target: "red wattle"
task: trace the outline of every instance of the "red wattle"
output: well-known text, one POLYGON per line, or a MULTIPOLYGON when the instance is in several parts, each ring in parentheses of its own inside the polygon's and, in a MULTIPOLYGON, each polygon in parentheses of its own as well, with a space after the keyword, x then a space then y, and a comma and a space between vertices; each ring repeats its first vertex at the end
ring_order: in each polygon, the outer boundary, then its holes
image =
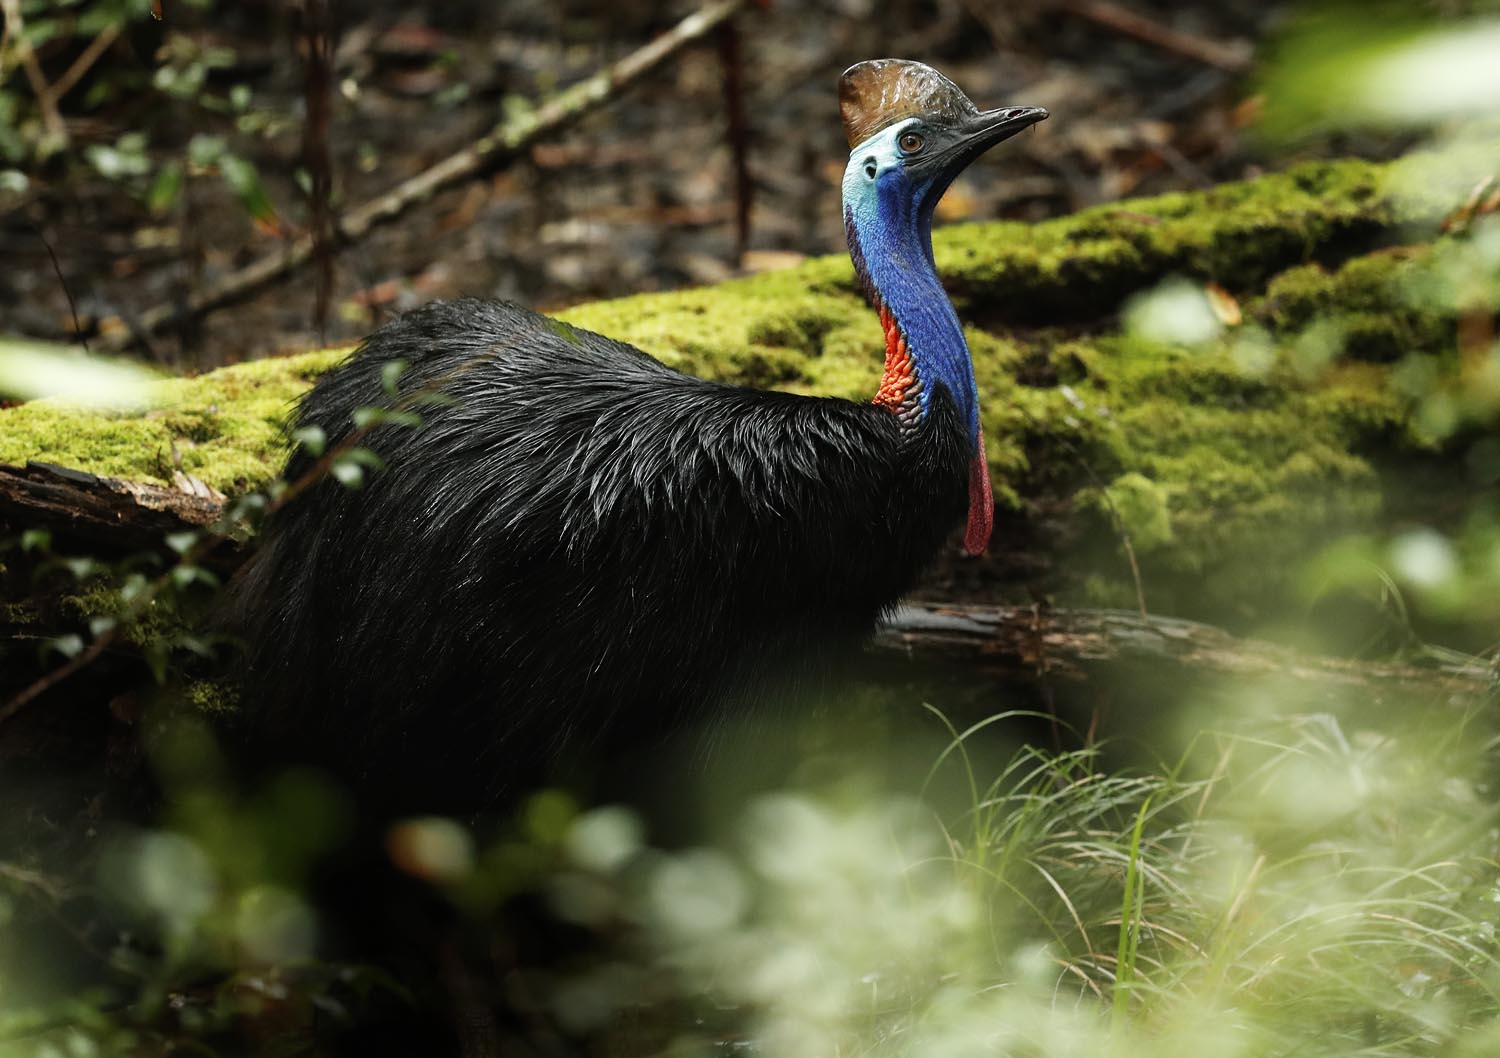
POLYGON ((964 553, 969 556, 978 556, 986 550, 993 528, 993 501, 991 480, 989 474, 982 428, 976 438, 976 454, 971 465, 969 488, 970 505, 963 547, 964 553))

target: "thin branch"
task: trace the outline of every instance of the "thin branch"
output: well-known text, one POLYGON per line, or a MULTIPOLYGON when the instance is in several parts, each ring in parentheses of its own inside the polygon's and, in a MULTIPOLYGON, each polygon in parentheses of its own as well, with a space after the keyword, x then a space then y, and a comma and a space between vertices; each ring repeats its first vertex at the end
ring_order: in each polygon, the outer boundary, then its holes
POLYGON ((122 32, 122 26, 117 23, 107 27, 93 40, 59 79, 53 83, 50 90, 54 103, 67 94, 120 36, 122 32))
POLYGON ((67 130, 56 105, 56 100, 42 70, 34 51, 24 35, 24 22, 19 0, 0 0, 0 10, 4 15, 7 35, 27 77, 36 98, 48 139, 57 147, 65 145, 68 140, 67 130))
POLYGON ((66 895, 67 887, 62 883, 42 873, 0 860, 0 878, 40 891, 54 902, 60 902, 66 895))
MULTIPOLYGON (((1142 575, 1133 544, 1123 519, 1108 490, 1078 446, 1065 437, 1058 437, 1059 442, 1075 456, 1079 465, 1098 492, 1104 504, 1112 526, 1118 537, 1130 568, 1139 614, 1143 620, 1150 620, 1142 575)), ((1023 408, 1021 413, 1032 425, 1040 428, 1042 424, 1023 408)))
POLYGON ((1235 74, 1245 73, 1251 68, 1251 53, 1248 47, 1232 45, 1178 31, 1109 0, 1054 0, 1058 8, 1121 35, 1126 36, 1174 55, 1235 74))
MULTIPOLYGON (((466 180, 521 152, 542 137, 556 133, 618 97, 628 87, 688 45, 705 36, 743 10, 750 0, 720 0, 684 18, 675 27, 606 69, 556 95, 535 109, 505 120, 476 141, 387 192, 346 213, 336 233, 343 245, 359 240, 377 226, 392 219, 446 187, 466 180)), ((117 317, 102 322, 105 345, 116 350, 134 344, 139 334, 152 334, 181 316, 196 316, 247 296, 307 262, 314 254, 314 239, 305 234, 278 251, 224 277, 188 297, 185 305, 163 304, 142 312, 134 330, 117 317)))
POLYGON ((74 335, 82 345, 85 351, 89 351, 88 341, 83 329, 72 292, 65 277, 59 260, 52 244, 39 225, 32 223, 33 229, 47 251, 57 278, 70 308, 74 335))

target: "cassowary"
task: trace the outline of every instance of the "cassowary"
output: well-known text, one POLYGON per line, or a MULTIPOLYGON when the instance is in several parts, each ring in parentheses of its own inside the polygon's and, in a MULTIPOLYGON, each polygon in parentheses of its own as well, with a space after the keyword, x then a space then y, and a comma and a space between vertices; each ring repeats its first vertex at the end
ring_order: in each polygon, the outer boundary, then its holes
MULTIPOLYGON (((420 412, 420 425, 385 422, 358 438, 388 464, 356 489, 321 479, 276 514, 235 595, 245 642, 243 714, 262 747, 311 756, 409 808, 464 809, 512 789, 567 747, 586 748, 611 727, 662 730, 693 717, 746 709, 809 672, 815 658, 858 643, 931 560, 967 510, 966 551, 980 553, 990 537, 992 509, 974 373, 960 323, 935 271, 930 232, 934 206, 955 176, 986 149, 1048 116, 1031 106, 981 111, 949 80, 922 63, 889 59, 860 62, 841 76, 840 107, 851 150, 843 185, 844 222, 855 270, 885 329, 885 372, 872 403, 767 392, 685 376, 632 347, 505 303, 471 300, 432 304, 383 327, 313 388, 294 413, 295 427, 320 426, 331 449, 352 437, 356 409, 390 404, 388 362, 405 361, 395 400, 420 412)), ((289 481, 308 474, 315 457, 300 451, 288 461, 289 481)))

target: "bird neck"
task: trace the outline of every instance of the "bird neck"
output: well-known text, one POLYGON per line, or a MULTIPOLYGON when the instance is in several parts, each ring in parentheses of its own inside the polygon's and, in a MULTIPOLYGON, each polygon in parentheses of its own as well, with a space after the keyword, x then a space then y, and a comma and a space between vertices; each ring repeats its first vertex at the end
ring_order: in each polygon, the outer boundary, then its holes
POLYGON ((940 385, 948 390, 971 439, 979 437, 979 408, 972 359, 956 313, 937 275, 931 244, 931 206, 914 195, 904 181, 882 179, 858 195, 845 194, 845 225, 851 258, 868 298, 879 313, 885 333, 886 367, 874 401, 896 413, 905 428, 914 428, 927 413, 933 394, 940 385))

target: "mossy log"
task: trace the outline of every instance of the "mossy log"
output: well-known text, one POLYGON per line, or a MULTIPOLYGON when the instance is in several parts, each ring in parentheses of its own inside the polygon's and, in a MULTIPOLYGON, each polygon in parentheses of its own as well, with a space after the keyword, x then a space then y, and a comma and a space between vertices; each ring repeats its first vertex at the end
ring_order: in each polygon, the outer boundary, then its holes
MULTIPOLYGON (((1474 181, 1495 159, 1412 158, 1388 165, 1351 161, 1306 164, 1249 182, 1110 205, 1034 226, 1008 222, 955 226, 936 234, 935 256, 968 330, 980 384, 999 527, 990 557, 978 563, 944 562, 926 594, 1007 602, 1042 593, 1069 605, 1133 606, 1142 587, 1153 611, 1217 620, 1251 620, 1285 602, 1292 572, 1314 544, 1352 530, 1372 531, 1430 507, 1434 491, 1448 490, 1448 518, 1463 518, 1465 484, 1445 458, 1463 432, 1457 302, 1411 294, 1440 284, 1465 245, 1438 232, 1474 181), (1174 278, 1220 307, 1223 318, 1192 344, 1120 322, 1135 298, 1174 278), (1140 582, 1133 576, 1126 549, 1139 561, 1140 582)), ((674 367, 726 381, 856 398, 874 392, 880 367, 880 325, 863 304, 847 258, 832 256, 718 286, 590 304, 559 314, 560 320, 635 343, 674 367)), ((0 412, 0 463, 46 462, 169 488, 179 472, 233 496, 269 484, 284 454, 281 426, 288 404, 346 351, 326 350, 259 361, 160 384, 153 408, 141 413, 87 412, 39 401, 0 412)), ((0 520, 22 527, 25 516, 0 510, 0 520)))

